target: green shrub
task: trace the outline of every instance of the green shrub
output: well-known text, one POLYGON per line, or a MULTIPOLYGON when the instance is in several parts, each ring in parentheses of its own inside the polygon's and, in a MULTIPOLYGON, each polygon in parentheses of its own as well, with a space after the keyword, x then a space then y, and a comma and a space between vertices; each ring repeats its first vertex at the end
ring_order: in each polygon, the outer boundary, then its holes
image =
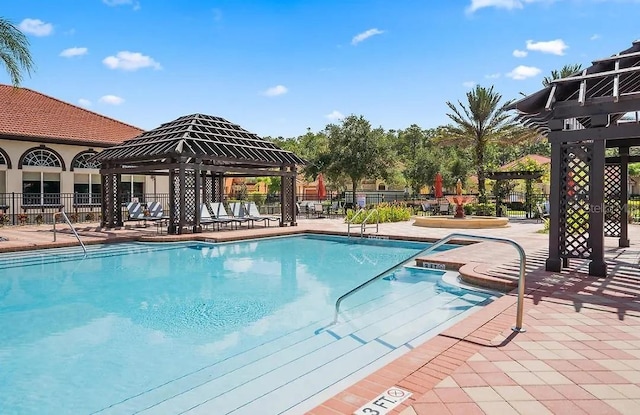
POLYGON ((473 215, 475 212, 475 205, 473 204, 467 204, 463 206, 465 215, 473 215))
MULTIPOLYGON (((477 203, 475 204, 470 204, 470 209, 475 212, 475 216, 496 216, 496 208, 495 204, 489 203, 477 203)), ((466 204, 465 209, 465 214, 468 214, 467 211, 466 204)))
MULTIPOLYGON (((395 222, 406 221, 410 219, 412 212, 411 208, 406 206, 405 204, 397 204, 381 203, 374 208, 378 211, 378 218, 380 223, 389 222, 395 222)), ((361 223, 368 215, 372 208, 368 209, 365 209, 365 213, 360 214, 353 223, 361 223)), ((345 221, 349 221, 353 218, 357 211, 357 210, 348 209, 345 217, 345 221)))

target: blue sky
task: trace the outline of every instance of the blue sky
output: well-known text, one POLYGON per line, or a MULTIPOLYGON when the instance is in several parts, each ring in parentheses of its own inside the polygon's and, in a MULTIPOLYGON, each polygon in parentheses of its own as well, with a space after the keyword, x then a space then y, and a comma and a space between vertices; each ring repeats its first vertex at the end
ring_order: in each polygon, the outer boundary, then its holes
MULTIPOLYGON (((638 38, 637 17, 640 13, 639 0, 226 0, 25 0, 3 3, 1 15, 18 25, 29 37, 37 69, 22 85, 146 129, 194 112, 220 116, 262 136, 295 136, 303 134, 309 126, 314 132, 345 115, 357 114, 386 129, 401 129, 415 123, 427 129, 448 123, 446 101, 459 101, 473 84, 492 85, 507 99, 517 98, 519 92, 530 93, 540 89, 542 77, 566 64, 579 63, 587 67, 593 59, 605 57, 627 48, 638 38)), ((8 76, 0 70, 0 82, 9 83, 8 76)))

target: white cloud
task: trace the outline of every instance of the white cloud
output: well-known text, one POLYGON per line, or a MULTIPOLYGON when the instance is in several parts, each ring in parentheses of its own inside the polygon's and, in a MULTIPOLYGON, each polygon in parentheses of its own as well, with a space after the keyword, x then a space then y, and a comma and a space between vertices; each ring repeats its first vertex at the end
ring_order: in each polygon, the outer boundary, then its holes
POLYGON ((485 75, 485 78, 490 79, 497 79, 501 77, 501 74, 499 73, 495 73, 491 74, 485 75))
POLYGON ((373 36, 382 34, 385 32, 376 28, 372 28, 372 29, 367 30, 364 32, 360 33, 353 37, 351 43, 352 45, 356 45, 361 42, 373 36))
POLYGON ((53 25, 50 23, 46 23, 38 19, 25 18, 19 25, 19 28, 22 32, 36 36, 47 36, 53 33, 53 25))
POLYGON ((522 9, 526 3, 531 3, 545 1, 551 1, 549 0, 471 0, 471 4, 466 8, 466 12, 471 14, 480 9, 492 7, 509 10, 516 9, 522 9))
POLYGON ((109 56, 102 60, 104 64, 111 69, 121 69, 127 71, 134 71, 142 68, 151 67, 157 70, 162 69, 161 65, 152 58, 137 52, 121 51, 114 56, 109 56))
POLYGON ((513 56, 519 58, 523 58, 527 56, 529 52, 517 49, 513 51, 513 56))
POLYGON ((140 5, 139 1, 135 0, 102 0, 104 4, 105 4, 112 7, 118 6, 129 5, 131 5, 135 11, 140 9, 140 5))
POLYGON ((591 36, 590 39, 590 40, 594 41, 592 40, 597 40, 601 38, 601 35, 597 34, 595 34, 591 36))
POLYGON ((78 101, 79 104, 84 107, 88 107, 92 105, 91 101, 87 99, 84 98, 80 98, 78 101))
POLYGON ((271 87, 264 91, 263 94, 264 95, 271 97, 282 95, 287 93, 288 92, 288 88, 282 85, 276 85, 278 86, 271 87))
POLYGON ((88 53, 88 49, 85 47, 73 47, 63 50, 59 55, 59 56, 64 57, 72 57, 84 55, 88 53))
POLYGON ((325 115, 325 119, 326 118, 330 120, 335 121, 343 119, 345 117, 342 113, 337 110, 334 110, 330 113, 325 115))
POLYGON ((102 96, 99 100, 99 102, 111 105, 118 105, 122 104, 125 100, 123 98, 113 95, 104 95, 106 96, 102 96))
POLYGON ((522 80, 539 75, 541 73, 541 69, 535 67, 520 65, 515 68, 510 72, 505 75, 515 80, 522 80))
POLYGON ((474 81, 464 81, 462 85, 466 88, 472 88, 478 84, 474 81))
POLYGON ((526 48, 531 51, 538 51, 544 53, 558 55, 564 55, 564 51, 569 47, 562 39, 555 39, 557 40, 535 42, 528 39, 526 43, 526 48))

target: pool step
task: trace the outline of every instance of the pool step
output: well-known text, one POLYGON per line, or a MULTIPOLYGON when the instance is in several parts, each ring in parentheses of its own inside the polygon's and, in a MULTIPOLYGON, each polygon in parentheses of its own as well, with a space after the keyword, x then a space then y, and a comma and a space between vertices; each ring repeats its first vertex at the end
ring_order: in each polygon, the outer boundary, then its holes
MULTIPOLYGON (((328 325, 330 320, 325 320, 297 330, 285 336, 274 339, 263 344, 171 381, 121 402, 114 403, 111 407, 97 413, 104 414, 111 414, 132 413, 142 410, 197 386, 209 381, 213 381, 230 373, 241 371, 243 367, 253 364, 271 356, 281 350, 287 350, 294 354, 297 347, 302 347, 304 351, 314 347, 323 347, 316 342, 327 340, 331 342, 335 341, 336 337, 327 333, 321 336, 313 334, 317 329, 328 325)), ((393 296, 389 294, 388 290, 382 289, 379 297, 375 297, 365 302, 353 305, 345 308, 350 316, 362 316, 372 323, 383 317, 387 312, 385 307, 390 307, 398 312, 431 296, 435 295, 433 284, 425 280, 421 283, 408 285, 396 290, 393 296)), ((334 327, 351 324, 350 320, 334 327)), ((365 322, 358 322, 358 327, 363 327, 365 322)), ((381 282, 382 287, 387 286, 389 282, 381 282)), ((256 375, 250 370, 249 377, 256 375)), ((286 355, 289 360, 292 356, 286 355)))
MULTIPOLYGON (((340 373, 341 379, 351 375, 390 354, 399 355, 399 349, 380 340, 384 335, 393 336, 394 340, 406 343, 427 331, 433 327, 420 327, 405 318, 404 323, 392 326, 377 325, 378 336, 365 324, 356 324, 361 329, 350 332, 341 331, 342 327, 338 328, 345 336, 337 338, 327 330, 274 353, 262 359, 200 385, 194 385, 183 393, 163 401, 140 413, 149 414, 178 413, 214 413, 218 414, 235 413, 279 413, 315 395, 326 387, 327 373, 340 373), (393 334, 407 324, 412 324, 416 331, 403 329, 401 334, 393 334), (244 406, 237 408, 238 402, 246 402, 244 406), (367 329, 369 341, 364 340, 367 329), (281 363, 284 356, 287 363, 281 363), (277 402, 277 407, 269 408, 277 402)), ((459 301, 446 312, 442 307, 425 314, 441 314, 441 321, 434 318, 434 324, 440 324, 453 314, 466 311, 458 305, 469 304, 453 297, 447 292, 436 294, 441 297, 442 305, 459 301)), ((406 313, 415 316, 424 313, 424 303, 419 301, 407 308, 384 307, 380 310, 400 320, 406 313)), ((410 348, 403 346, 403 353, 410 348)))

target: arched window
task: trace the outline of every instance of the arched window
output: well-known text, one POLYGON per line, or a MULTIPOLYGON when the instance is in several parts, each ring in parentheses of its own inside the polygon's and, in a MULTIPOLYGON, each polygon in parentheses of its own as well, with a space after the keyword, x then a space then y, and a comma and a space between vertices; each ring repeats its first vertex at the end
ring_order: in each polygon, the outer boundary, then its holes
POLYGON ((11 169, 11 163, 7 153, 0 147, 0 206, 7 206, 6 196, 7 188, 6 169, 11 169))
POLYGON ((21 166, 46 167, 62 167, 62 163, 60 159, 57 154, 52 151, 45 148, 38 148, 30 151, 24 154, 22 159, 21 166))
POLYGON ((386 185, 384 183, 380 183, 378 186, 378 190, 382 191, 386 190, 386 185))
POLYGON ((91 150, 87 150, 76 155, 72 161, 70 170, 74 171, 74 205, 99 205, 101 202, 101 177, 100 175, 82 169, 91 169, 95 170, 100 168, 100 163, 90 160, 97 152, 91 150))
POLYGON ((89 160, 98 153, 94 151, 86 151, 76 155, 72 161, 71 170, 82 168, 91 169, 100 169, 100 162, 89 160))
POLYGON ((22 204, 27 205, 48 206, 52 205, 56 206, 60 205, 60 170, 64 170, 64 163, 58 153, 43 146, 25 151, 20 160, 19 168, 23 169, 22 178, 23 197, 22 204))

